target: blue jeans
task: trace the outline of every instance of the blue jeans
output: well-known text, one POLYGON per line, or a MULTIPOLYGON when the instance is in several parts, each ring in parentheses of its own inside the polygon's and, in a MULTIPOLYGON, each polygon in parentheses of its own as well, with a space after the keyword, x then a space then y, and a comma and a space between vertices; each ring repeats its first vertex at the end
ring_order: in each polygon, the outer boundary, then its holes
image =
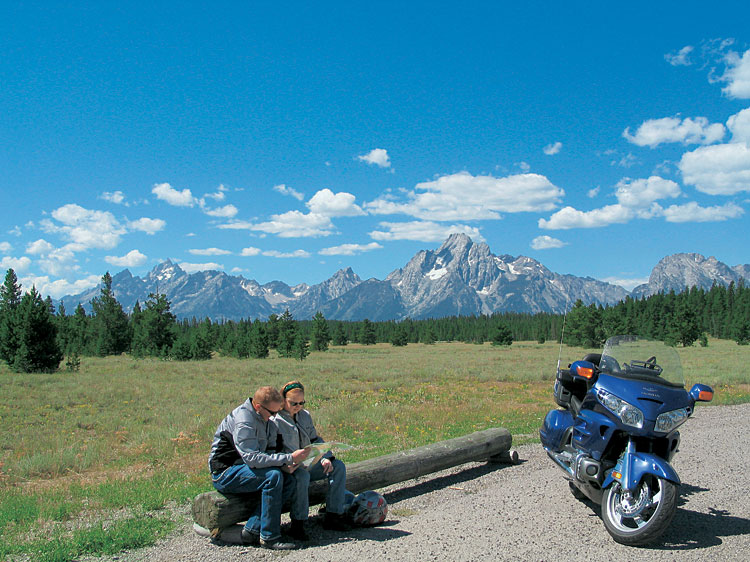
POLYGON ((244 464, 232 466, 212 478, 214 486, 221 493, 237 494, 257 492, 261 492, 260 502, 255 502, 252 513, 244 528, 266 540, 275 540, 281 537, 280 521, 283 504, 294 500, 295 487, 290 475, 282 472, 279 467, 261 468, 250 468, 244 464))
POLYGON ((329 484, 326 496, 326 509, 327 513, 342 514, 344 510, 344 503, 346 479, 346 468, 344 463, 337 459, 332 460, 333 471, 326 475, 320 462, 316 463, 309 471, 300 466, 292 475, 296 482, 296 494, 290 511, 291 519, 307 521, 309 509, 309 499, 308 490, 310 481, 320 480, 327 478, 329 484))

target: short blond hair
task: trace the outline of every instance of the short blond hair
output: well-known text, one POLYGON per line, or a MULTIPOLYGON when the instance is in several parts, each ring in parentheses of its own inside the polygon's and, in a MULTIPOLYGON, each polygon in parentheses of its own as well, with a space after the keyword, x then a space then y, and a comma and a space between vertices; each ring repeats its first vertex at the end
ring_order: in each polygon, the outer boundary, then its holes
POLYGON ((253 397, 254 402, 265 406, 274 403, 283 403, 283 398, 277 389, 271 386, 266 386, 258 388, 253 397))

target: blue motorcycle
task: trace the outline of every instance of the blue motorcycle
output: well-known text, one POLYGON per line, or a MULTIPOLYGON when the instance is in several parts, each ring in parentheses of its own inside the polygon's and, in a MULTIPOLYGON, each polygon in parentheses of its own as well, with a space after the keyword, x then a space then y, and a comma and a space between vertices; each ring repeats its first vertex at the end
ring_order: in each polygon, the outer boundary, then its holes
POLYGON ((669 462, 678 450, 679 436, 677 429, 693 413, 695 402, 712 400, 714 391, 708 386, 696 383, 688 393, 685 389, 679 357, 675 349, 660 342, 636 336, 617 336, 608 339, 601 354, 589 354, 564 369, 558 366, 554 389, 555 400, 562 409, 550 410, 540 430, 541 442, 550 457, 564 472, 574 496, 578 499, 588 498, 601 506, 601 515, 606 528, 616 542, 627 545, 641 545, 657 539, 668 527, 676 511, 680 479, 669 462))

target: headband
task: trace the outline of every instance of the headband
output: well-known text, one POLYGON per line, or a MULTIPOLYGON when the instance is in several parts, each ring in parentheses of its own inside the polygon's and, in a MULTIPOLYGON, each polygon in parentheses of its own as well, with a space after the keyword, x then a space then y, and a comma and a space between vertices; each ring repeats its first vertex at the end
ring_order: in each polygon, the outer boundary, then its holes
POLYGON ((299 389, 303 391, 304 391, 304 388, 302 384, 298 382, 293 382, 295 383, 290 383, 284 386, 282 390, 282 394, 285 396, 288 392, 294 389, 299 389))

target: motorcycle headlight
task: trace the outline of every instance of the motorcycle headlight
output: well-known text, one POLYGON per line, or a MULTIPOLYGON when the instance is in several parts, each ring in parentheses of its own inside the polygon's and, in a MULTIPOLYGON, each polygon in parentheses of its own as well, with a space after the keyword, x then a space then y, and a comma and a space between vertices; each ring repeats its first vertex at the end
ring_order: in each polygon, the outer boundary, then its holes
POLYGON ((643 427, 644 421, 644 416, 641 410, 625 401, 602 389, 597 390, 597 397, 601 404, 620 419, 623 424, 634 427, 639 429, 643 427))
POLYGON ((689 410, 686 408, 681 408, 679 409, 663 413, 658 416, 655 423, 655 431, 667 433, 671 431, 686 421, 690 414, 689 410))

